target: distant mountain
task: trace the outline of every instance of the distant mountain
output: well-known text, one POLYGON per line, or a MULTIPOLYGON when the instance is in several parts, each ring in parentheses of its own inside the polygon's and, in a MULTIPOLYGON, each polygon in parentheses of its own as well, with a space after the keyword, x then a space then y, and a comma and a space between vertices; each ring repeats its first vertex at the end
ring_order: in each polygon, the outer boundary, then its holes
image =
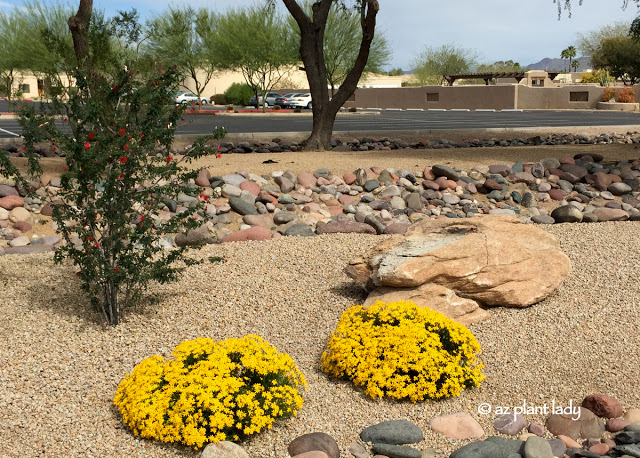
MULTIPOLYGON (((536 63, 530 64, 523 67, 533 70, 545 70, 550 71, 554 70, 559 71, 564 71, 564 69, 568 67, 568 60, 563 59, 559 58, 545 58, 540 61, 536 63)), ((585 56, 581 57, 578 57, 572 60, 578 60, 580 65, 577 71, 581 72, 591 68, 591 64, 590 57, 585 56)), ((570 70, 573 71, 573 68, 570 70)))

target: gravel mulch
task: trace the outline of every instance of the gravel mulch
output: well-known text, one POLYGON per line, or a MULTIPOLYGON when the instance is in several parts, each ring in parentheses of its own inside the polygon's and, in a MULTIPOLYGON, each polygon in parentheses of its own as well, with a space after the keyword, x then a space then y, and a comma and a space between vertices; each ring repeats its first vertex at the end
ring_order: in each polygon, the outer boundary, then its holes
MULTIPOLYGON (((316 431, 327 432, 338 441, 344 457, 362 429, 383 420, 406 418, 419 424, 427 438, 418 447, 432 447, 446 454, 466 443, 435 436, 427 426, 432 416, 466 410, 481 422, 486 432, 493 435, 493 415, 482 416, 476 412, 480 403, 502 406, 534 405, 579 403, 587 394, 602 392, 618 398, 625 408, 640 407, 637 369, 640 365, 638 319, 640 260, 639 222, 564 225, 544 228, 558 237, 575 270, 553 295, 529 309, 494 309, 492 318, 471 328, 482 345, 486 379, 480 388, 465 392, 462 397, 439 402, 411 403, 369 399, 349 383, 333 380, 319 371, 319 357, 342 312, 352 304, 361 303, 365 297, 342 272, 346 262, 380 241, 382 236, 337 235, 206 246, 197 256, 223 256, 227 262, 190 266, 180 282, 151 288, 151 296, 117 328, 100 327, 97 315, 89 310, 70 266, 53 266, 51 254, 0 257, 0 340, 4 347, 0 355, 0 457, 47 457, 103 456, 116 457, 196 457, 198 452, 182 447, 137 439, 124 428, 111 401, 118 383, 142 359, 157 353, 167 353, 181 341, 201 336, 220 339, 256 333, 292 356, 306 376, 309 386, 300 415, 243 444, 251 457, 285 457, 288 443, 299 435, 316 431)), ((541 416, 526 415, 527 421, 545 421, 541 416)))

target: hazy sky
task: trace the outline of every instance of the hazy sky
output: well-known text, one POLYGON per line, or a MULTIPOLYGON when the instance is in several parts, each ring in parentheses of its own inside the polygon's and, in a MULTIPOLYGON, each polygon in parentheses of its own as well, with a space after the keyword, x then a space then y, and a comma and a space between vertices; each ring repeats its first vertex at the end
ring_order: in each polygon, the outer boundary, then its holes
MULTIPOLYGON (((561 21, 557 16, 557 6, 550 0, 379 0, 378 29, 383 31, 391 46, 393 54, 389 67, 401 67, 407 71, 414 56, 427 46, 437 46, 447 43, 453 43, 460 47, 472 49, 479 55, 481 64, 511 59, 523 65, 534 63, 545 57, 558 57, 563 48, 576 43, 577 32, 593 30, 609 22, 624 20, 631 21, 637 13, 635 4, 630 5, 625 12, 621 8, 623 0, 584 0, 582 6, 575 0, 571 19, 564 12, 561 21)), ((259 0, 196 0, 182 3, 170 0, 94 0, 95 7, 103 9, 110 15, 119 10, 134 7, 145 17, 158 12, 168 5, 190 4, 195 7, 202 6, 220 12, 231 6, 248 6, 259 0)), ((21 4, 21 0, 0 0, 0 10, 21 4)), ((71 5, 76 5, 78 0, 70 0, 71 5)))

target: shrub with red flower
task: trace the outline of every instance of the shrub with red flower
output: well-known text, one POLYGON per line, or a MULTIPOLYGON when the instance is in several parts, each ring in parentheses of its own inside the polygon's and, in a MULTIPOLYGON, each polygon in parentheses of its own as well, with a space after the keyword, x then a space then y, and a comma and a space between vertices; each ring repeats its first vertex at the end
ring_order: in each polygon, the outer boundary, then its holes
MULTIPOLYGON (((37 176, 42 173, 35 151, 35 145, 42 142, 58 145, 65 154, 66 165, 53 209, 53 217, 66 244, 57 249, 54 258, 57 263, 69 258, 77 266, 79 279, 92 304, 111 325, 119 324, 125 310, 137 300, 151 281, 163 283, 177 279, 181 269, 175 262, 186 259, 186 247, 164 250, 160 235, 186 232, 202 225, 202 218, 194 218, 200 211, 204 216, 203 201, 197 199, 188 210, 171 216, 169 221, 159 221, 151 217, 166 209, 164 199, 177 199, 178 194, 197 196, 189 182, 197 177, 198 170, 190 170, 182 165, 204 154, 206 137, 199 139, 177 160, 172 159, 171 152, 176 126, 184 111, 183 106, 173 109, 173 95, 181 77, 174 69, 158 73, 152 81, 140 82, 131 72, 120 69, 111 76, 109 82, 92 84, 90 78, 80 72, 76 73, 77 91, 66 100, 54 99, 48 112, 37 112, 32 108, 24 108, 21 120, 25 142, 25 154, 29 159, 30 175, 37 176), (68 129, 59 129, 55 124, 56 117, 68 113, 68 129), (72 242, 78 239, 82 241, 79 246, 72 242), (155 155, 161 147, 164 154, 155 155)), ((0 172, 27 183, 16 169, 3 168, 5 162, 0 162, 0 172)))

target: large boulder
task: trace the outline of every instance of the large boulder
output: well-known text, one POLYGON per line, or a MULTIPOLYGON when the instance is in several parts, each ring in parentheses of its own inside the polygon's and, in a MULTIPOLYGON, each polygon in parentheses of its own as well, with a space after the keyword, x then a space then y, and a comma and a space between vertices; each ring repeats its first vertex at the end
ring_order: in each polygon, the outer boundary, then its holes
POLYGON ((378 288, 370 293, 363 305, 367 307, 378 301, 387 302, 396 302, 404 300, 413 302, 418 306, 430 309, 441 313, 460 324, 467 325, 479 322, 491 317, 490 313, 480 308, 477 302, 471 299, 463 298, 459 296, 453 291, 443 286, 432 283, 428 283, 418 287, 410 288, 396 288, 384 287, 378 288))
POLYGON ((461 296, 492 306, 526 307, 542 300, 554 291, 570 272, 571 266, 569 259, 562 251, 554 236, 536 226, 522 224, 516 217, 502 216, 487 216, 470 219, 425 219, 411 226, 404 236, 398 235, 385 240, 372 249, 363 257, 352 260, 345 272, 360 286, 370 291, 378 287, 414 288, 427 283, 434 283, 447 287, 461 296))

